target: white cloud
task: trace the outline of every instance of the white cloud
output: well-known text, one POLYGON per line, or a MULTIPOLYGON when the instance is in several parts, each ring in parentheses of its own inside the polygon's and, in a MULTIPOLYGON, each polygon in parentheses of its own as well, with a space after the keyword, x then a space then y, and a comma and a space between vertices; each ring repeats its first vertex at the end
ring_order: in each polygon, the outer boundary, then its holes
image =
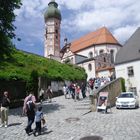
MULTIPOLYGON (((81 1, 75 0, 68 0, 70 1, 62 0, 56 0, 59 6, 58 8, 60 9, 63 16, 62 19, 61 29, 62 29, 61 33, 62 33, 61 37, 67 35, 68 39, 69 40, 80 37, 80 36, 84 35, 85 32, 91 32, 103 26, 105 26, 110 29, 117 39, 122 43, 128 39, 132 34, 137 27, 140 26, 140 18, 139 9, 140 1, 136 0, 111 0, 79 0, 81 1)), ((15 13, 18 15, 16 20, 17 30, 18 34, 22 34, 22 37, 26 38, 28 37, 32 38, 32 44, 33 42, 38 40, 43 42, 44 38, 44 19, 43 15, 45 10, 47 7, 50 0, 23 0, 23 4, 21 8, 19 10, 15 10, 15 13)))
POLYGON ((127 25, 129 26, 122 27, 115 29, 113 33, 116 38, 117 39, 121 41, 119 42, 123 44, 129 39, 127 38, 131 38, 129 37, 134 33, 137 28, 137 26, 131 26, 127 25))
MULTIPOLYGON (((81 2, 81 9, 75 8, 74 14, 67 18, 63 24, 67 24, 65 25, 67 26, 64 25, 64 28, 69 28, 68 24, 69 25, 73 27, 70 32, 72 32, 76 30, 80 32, 91 31, 93 31, 100 27, 105 26, 115 32, 115 31, 119 30, 119 32, 117 36, 120 35, 119 38, 118 36, 120 42, 126 41, 123 39, 127 39, 128 35, 126 38, 122 37, 121 36, 121 28, 123 33, 124 31, 124 27, 126 31, 125 32, 131 28, 132 29, 138 27, 139 24, 140 26, 140 20, 139 9, 140 1, 135 0, 133 1, 129 0, 125 0, 121 1, 122 0, 116 0, 112 1, 108 0, 102 1, 104 0, 97 0, 93 1, 89 0, 88 1, 85 6, 85 8, 82 7, 83 4, 81 2), (89 9, 86 8, 88 7, 89 9)), ((127 32, 131 33, 130 31, 127 32)))

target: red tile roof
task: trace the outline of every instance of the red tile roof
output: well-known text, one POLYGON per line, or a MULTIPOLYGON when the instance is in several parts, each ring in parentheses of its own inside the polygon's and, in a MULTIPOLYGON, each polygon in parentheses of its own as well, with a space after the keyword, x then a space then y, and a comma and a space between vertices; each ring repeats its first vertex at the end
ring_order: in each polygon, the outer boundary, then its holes
POLYGON ((90 46, 94 45, 109 44, 114 44, 119 45, 121 46, 117 40, 115 38, 109 31, 106 27, 103 27, 99 29, 84 36, 72 42, 70 48, 72 52, 76 52, 82 50, 80 49, 84 49, 90 46))

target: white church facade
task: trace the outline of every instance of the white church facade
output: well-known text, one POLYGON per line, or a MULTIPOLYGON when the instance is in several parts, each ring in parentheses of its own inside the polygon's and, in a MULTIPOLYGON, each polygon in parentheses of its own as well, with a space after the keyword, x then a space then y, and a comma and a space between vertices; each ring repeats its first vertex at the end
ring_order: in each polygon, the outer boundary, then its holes
POLYGON ((91 78, 98 77, 106 77, 111 76, 114 72, 114 63, 116 54, 121 47, 120 43, 116 40, 106 27, 103 27, 82 37, 70 43, 67 43, 67 39, 65 39, 65 45, 61 50, 62 55, 61 60, 61 62, 66 63, 68 62, 72 64, 75 64, 84 68, 87 74, 87 80, 91 78))

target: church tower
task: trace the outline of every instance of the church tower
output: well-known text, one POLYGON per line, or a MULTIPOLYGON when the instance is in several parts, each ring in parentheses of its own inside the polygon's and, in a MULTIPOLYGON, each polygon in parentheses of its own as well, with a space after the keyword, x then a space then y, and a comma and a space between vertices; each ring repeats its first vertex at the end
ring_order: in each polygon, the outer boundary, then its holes
POLYGON ((57 58, 57 57, 60 58, 60 30, 61 18, 61 14, 58 8, 58 4, 54 1, 56 0, 51 0, 48 5, 48 7, 44 14, 45 26, 45 41, 44 52, 44 56, 48 58, 54 57, 57 58))

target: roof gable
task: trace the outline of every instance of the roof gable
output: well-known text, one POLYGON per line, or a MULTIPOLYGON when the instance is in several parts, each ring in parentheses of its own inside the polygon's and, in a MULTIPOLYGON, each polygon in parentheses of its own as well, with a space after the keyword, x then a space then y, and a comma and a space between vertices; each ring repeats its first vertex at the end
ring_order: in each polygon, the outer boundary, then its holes
POLYGON ((96 31, 90 33, 72 42, 70 48, 73 51, 71 52, 76 52, 78 51, 86 48, 93 45, 108 44, 113 44, 120 45, 119 43, 114 37, 108 30, 106 27, 102 27, 104 28, 101 28, 96 31))

